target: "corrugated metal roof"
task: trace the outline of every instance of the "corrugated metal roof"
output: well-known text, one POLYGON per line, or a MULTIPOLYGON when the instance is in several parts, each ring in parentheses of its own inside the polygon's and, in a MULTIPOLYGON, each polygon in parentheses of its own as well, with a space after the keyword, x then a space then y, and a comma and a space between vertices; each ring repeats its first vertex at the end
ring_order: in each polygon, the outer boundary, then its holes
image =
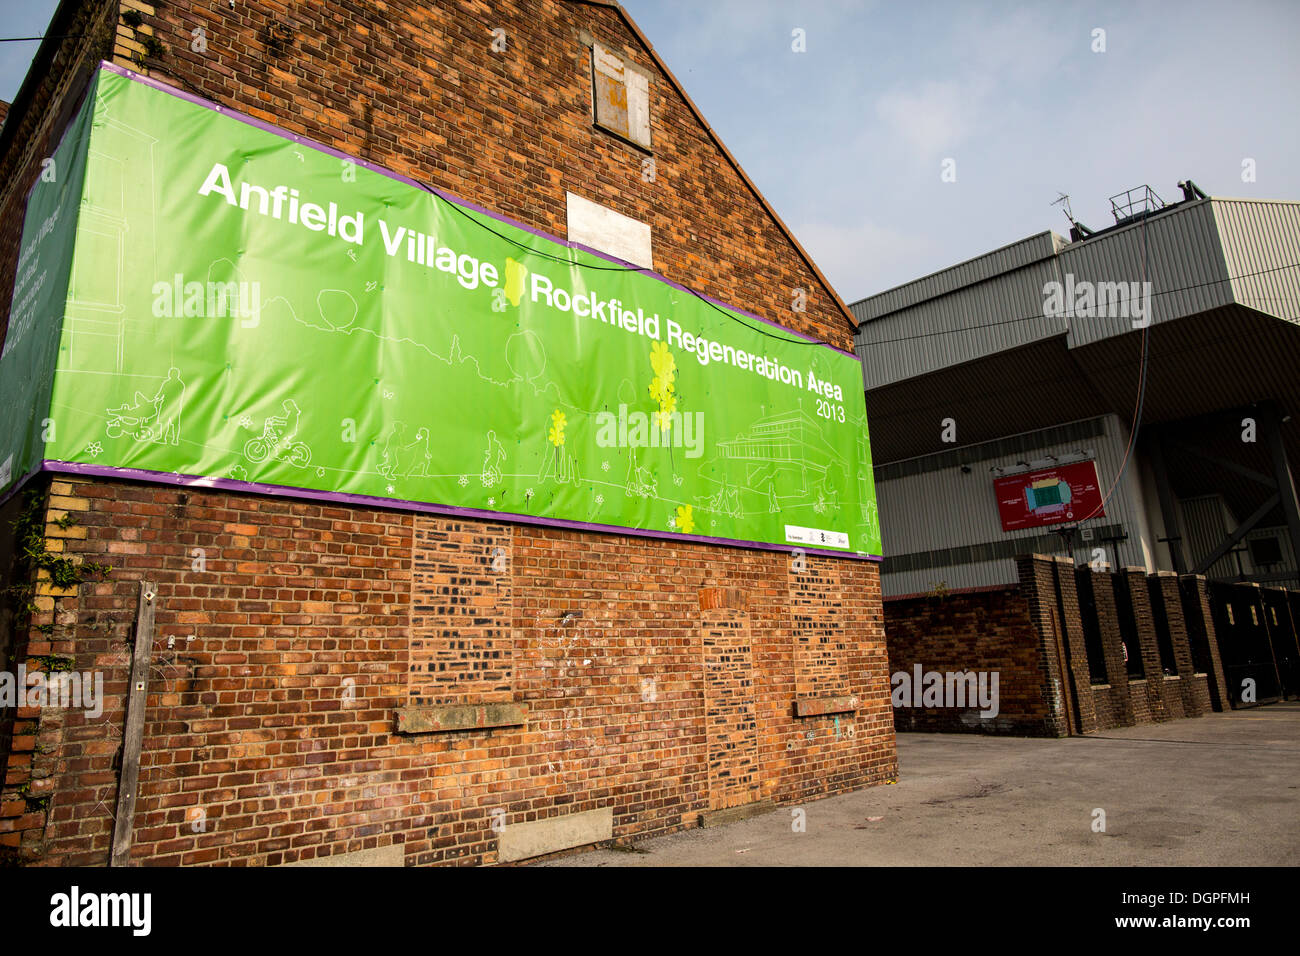
POLYGON ((851 305, 860 323, 854 346, 863 363, 866 388, 871 391, 1064 334, 1071 349, 1130 333, 1147 321, 1154 326, 1238 303, 1300 325, 1300 202, 1212 199, 1184 201, 1142 219, 1119 225, 1089 239, 1071 243, 1047 231, 851 305), (1072 314, 1075 302, 1064 302, 1065 314, 1047 314, 1045 289, 1051 281, 1078 288, 1086 281, 1094 291, 1126 289, 1123 312, 1108 316, 1072 314), (1130 307, 1130 292, 1142 292, 1144 282, 1150 282, 1150 300, 1138 311, 1130 307))
POLYGON ((952 292, 969 285, 987 280, 1055 255, 1068 241, 1049 230, 1012 243, 1000 248, 886 291, 851 304, 850 309, 861 324, 952 292))
POLYGON ((896 312, 885 318, 861 325, 855 340, 855 351, 863 361, 866 388, 873 389, 1068 333, 1069 323, 1064 317, 1043 315, 1043 284, 1057 280, 1056 259, 1047 259, 963 288, 933 300, 896 312))
MULTIPOLYGON (((1061 276, 1072 276, 1075 284, 1085 281, 1092 283, 1151 283, 1149 321, 1154 325, 1224 306, 1232 302, 1232 293, 1210 199, 1186 203, 1089 240, 1071 244, 1058 256, 1061 276)), ((1071 322, 1069 344, 1072 348, 1133 331, 1141 325, 1131 316, 1075 317, 1071 322)))
POLYGON ((1236 277, 1231 282, 1233 298, 1242 304, 1289 322, 1300 322, 1300 265, 1300 206, 1298 202, 1247 200, 1215 199, 1212 204, 1228 275, 1236 277))
POLYGON ((865 384, 869 390, 1067 333, 1069 325, 1063 317, 1043 315, 1043 284, 1057 279, 1055 258, 1044 259, 960 289, 861 326, 855 339, 855 352, 863 359, 865 384))

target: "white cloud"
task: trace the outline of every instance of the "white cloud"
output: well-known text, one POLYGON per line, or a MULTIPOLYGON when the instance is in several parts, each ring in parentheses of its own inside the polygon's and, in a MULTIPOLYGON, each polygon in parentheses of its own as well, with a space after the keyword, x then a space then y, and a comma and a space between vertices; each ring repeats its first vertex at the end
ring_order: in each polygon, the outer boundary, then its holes
POLYGON ((918 159, 927 161, 950 152, 968 138, 973 131, 982 124, 983 104, 987 83, 981 79, 967 82, 946 81, 942 82, 928 81, 913 89, 896 89, 881 95, 876 102, 876 113, 885 126, 885 135, 900 140, 918 159))

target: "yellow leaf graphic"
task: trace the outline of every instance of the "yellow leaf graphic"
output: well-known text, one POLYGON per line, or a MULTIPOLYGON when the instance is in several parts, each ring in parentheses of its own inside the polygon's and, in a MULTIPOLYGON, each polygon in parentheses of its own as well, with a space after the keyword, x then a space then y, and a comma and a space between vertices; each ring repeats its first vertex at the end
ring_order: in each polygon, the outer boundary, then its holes
POLYGON ((564 430, 567 423, 567 416, 561 411, 557 409, 549 416, 552 424, 548 432, 548 438, 550 442, 558 448, 565 441, 564 430))
POLYGON ((694 528, 694 524, 691 505, 683 505, 676 508, 676 526, 677 530, 684 534, 691 534, 694 528))
POLYGON ((510 301, 512 305, 517 306, 524 292, 524 281, 529 271, 527 267, 508 256, 505 261, 505 279, 504 294, 510 301))

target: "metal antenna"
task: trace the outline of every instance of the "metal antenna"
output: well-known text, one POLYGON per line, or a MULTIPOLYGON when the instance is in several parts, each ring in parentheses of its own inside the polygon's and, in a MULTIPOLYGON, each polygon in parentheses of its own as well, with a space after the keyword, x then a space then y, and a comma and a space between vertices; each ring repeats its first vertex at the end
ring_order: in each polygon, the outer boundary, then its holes
POLYGON ((1051 203, 1051 205, 1061 205, 1068 220, 1075 225, 1075 220, 1072 214, 1070 203, 1070 197, 1063 192, 1058 195, 1058 198, 1051 203))
POLYGON ((1079 241, 1094 234, 1094 230, 1077 221, 1073 216, 1068 194, 1061 192, 1056 200, 1051 205, 1061 205, 1065 214, 1071 225, 1071 241, 1079 241))

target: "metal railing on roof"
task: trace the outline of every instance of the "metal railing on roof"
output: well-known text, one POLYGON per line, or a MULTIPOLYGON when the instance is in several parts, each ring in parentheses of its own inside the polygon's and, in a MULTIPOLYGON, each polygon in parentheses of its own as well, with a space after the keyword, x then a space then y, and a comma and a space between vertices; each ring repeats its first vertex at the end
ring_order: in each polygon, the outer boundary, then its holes
POLYGON ((1149 185, 1143 185, 1109 197, 1116 224, 1135 216, 1148 215, 1165 207, 1166 203, 1161 199, 1149 185))

